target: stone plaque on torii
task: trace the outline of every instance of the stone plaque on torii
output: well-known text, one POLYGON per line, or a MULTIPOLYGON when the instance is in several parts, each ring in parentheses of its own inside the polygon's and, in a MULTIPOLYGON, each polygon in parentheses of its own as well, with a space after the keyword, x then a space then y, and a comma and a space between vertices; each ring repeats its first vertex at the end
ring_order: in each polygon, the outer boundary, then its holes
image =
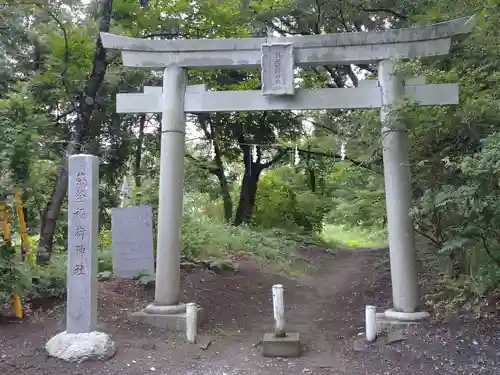
POLYGON ((392 110, 406 97, 423 105, 458 104, 458 84, 426 84, 424 77, 402 77, 395 72, 394 59, 430 58, 448 54, 453 40, 470 33, 475 24, 473 16, 427 26, 396 30, 271 38, 181 40, 147 40, 100 33, 104 47, 121 51, 124 66, 147 69, 164 69, 163 87, 144 87, 144 93, 117 94, 117 113, 162 113, 162 122, 158 227, 157 260, 155 302, 132 317, 159 326, 184 329, 185 306, 179 302, 180 276, 180 232, 182 216, 184 165, 185 112, 248 111, 354 108, 381 108, 382 139, 393 300, 393 308, 385 312, 386 317, 407 320, 417 319, 427 315, 420 311, 413 226, 409 213, 412 204, 407 130, 392 110), (294 71, 296 67, 332 64, 348 64, 353 63, 378 64, 378 81, 361 81, 358 87, 309 90, 296 89, 294 83, 294 71), (244 68, 262 67, 262 90, 238 91, 207 91, 204 85, 186 86, 186 69, 244 68))
POLYGON ((261 47, 262 54, 261 63, 261 75, 262 93, 265 95, 295 95, 294 76, 294 60, 293 43, 277 43, 275 44, 263 44, 261 47))

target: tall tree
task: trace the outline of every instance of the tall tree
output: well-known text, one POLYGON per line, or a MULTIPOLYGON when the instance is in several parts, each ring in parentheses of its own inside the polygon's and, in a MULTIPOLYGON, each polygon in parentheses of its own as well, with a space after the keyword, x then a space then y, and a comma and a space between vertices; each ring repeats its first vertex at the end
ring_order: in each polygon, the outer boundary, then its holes
MULTIPOLYGON (((40 238, 37 254, 39 262, 47 262, 52 251, 55 231, 57 222, 62 205, 66 195, 68 184, 68 158, 80 151, 83 139, 89 128, 93 113, 96 107, 97 96, 103 82, 109 62, 106 55, 106 50, 103 46, 99 34, 96 38, 94 56, 92 63, 92 70, 84 89, 78 96, 77 102, 73 104, 76 107, 75 118, 70 131, 70 138, 67 144, 64 156, 62 160, 57 179, 51 198, 45 209, 41 219, 40 238)), ((99 32, 109 32, 111 20, 113 0, 100 0, 99 5, 98 20, 99 32)))

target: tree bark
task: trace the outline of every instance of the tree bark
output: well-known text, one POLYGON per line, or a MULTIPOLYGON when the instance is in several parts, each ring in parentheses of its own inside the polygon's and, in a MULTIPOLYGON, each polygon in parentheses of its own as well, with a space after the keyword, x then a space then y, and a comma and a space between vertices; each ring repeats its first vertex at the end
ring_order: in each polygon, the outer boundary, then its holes
POLYGON ((141 169, 142 149, 144 138, 144 131, 146 119, 146 115, 141 115, 139 123, 139 132, 136 145, 135 155, 134 168, 134 172, 135 186, 140 187, 142 182, 141 177, 141 169))
POLYGON ((312 193, 315 193, 316 191, 316 180, 315 173, 314 169, 310 166, 308 166, 308 171, 310 188, 312 193))
MULTIPOLYGON (((250 224, 252 218, 256 197, 258 182, 260 175, 260 171, 249 171, 252 173, 246 173, 246 170, 243 178, 242 183, 239 200, 239 202, 235 216, 234 225, 237 226, 244 224, 250 224)), ((257 169, 259 167, 254 162, 252 168, 253 169, 254 165, 257 169)))
POLYGON ((277 162, 289 151, 285 149, 280 150, 278 154, 273 159, 266 163, 261 163, 261 150, 259 146, 257 149, 257 157, 255 163, 252 157, 250 147, 244 140, 240 138, 239 141, 241 149, 243 153, 244 173, 241 186, 239 202, 233 223, 233 225, 238 226, 244 224, 250 224, 252 217, 256 199, 259 178, 261 173, 264 169, 268 168, 277 162))
MULTIPOLYGON (((77 106, 77 115, 61 164, 51 198, 44 211, 41 220, 40 240, 37 250, 37 263, 47 263, 50 259, 53 248, 53 241, 56 228, 62 205, 66 196, 68 184, 68 157, 80 152, 82 139, 89 125, 95 106, 97 96, 105 75, 108 63, 106 59, 106 50, 103 45, 99 34, 96 41, 93 63, 93 68, 88 82, 80 96, 77 106)), ((99 7, 99 32, 109 32, 112 12, 112 6, 113 0, 101 0, 99 7)))

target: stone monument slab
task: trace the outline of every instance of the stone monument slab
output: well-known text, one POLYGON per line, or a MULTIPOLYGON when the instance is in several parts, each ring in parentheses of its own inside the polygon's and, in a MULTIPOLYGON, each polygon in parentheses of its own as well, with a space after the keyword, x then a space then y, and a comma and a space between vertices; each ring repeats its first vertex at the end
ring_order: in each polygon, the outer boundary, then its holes
POLYGON ((97 322, 97 251, 99 238, 98 215, 98 159, 91 155, 77 155, 71 157, 69 161, 68 212, 68 269, 67 292, 67 332, 71 334, 87 333, 94 330, 97 322))
POLYGON ((152 206, 142 205, 134 207, 116 208, 112 208, 112 247, 113 269, 114 276, 118 278, 131 279, 142 273, 150 275, 154 275, 154 260, 152 206))
POLYGON ((68 180, 68 240, 67 283, 66 330, 55 335, 46 343, 45 348, 50 356, 70 362, 82 362, 88 360, 107 359, 113 356, 116 350, 114 342, 108 334, 96 331, 97 323, 97 253, 99 241, 98 204, 99 197, 98 164, 98 158, 92 155, 78 154, 69 157, 68 180))

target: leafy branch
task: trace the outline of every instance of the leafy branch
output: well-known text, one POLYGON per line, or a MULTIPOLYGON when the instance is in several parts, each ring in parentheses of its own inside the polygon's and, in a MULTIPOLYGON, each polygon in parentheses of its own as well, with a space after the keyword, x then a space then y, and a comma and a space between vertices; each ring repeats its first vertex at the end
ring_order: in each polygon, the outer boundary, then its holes
POLYGON ((65 91, 72 106, 74 111, 76 111, 76 107, 71 97, 69 86, 67 80, 67 73, 69 66, 69 58, 70 54, 69 47, 68 36, 67 31, 63 24, 55 14, 51 11, 47 9, 41 4, 37 2, 16 2, 18 1, 1 4, 0 3, 0 7, 14 6, 19 5, 31 5, 35 6, 49 15, 54 21, 58 26, 63 36, 64 42, 64 46, 63 65, 61 73, 61 78, 65 91))

